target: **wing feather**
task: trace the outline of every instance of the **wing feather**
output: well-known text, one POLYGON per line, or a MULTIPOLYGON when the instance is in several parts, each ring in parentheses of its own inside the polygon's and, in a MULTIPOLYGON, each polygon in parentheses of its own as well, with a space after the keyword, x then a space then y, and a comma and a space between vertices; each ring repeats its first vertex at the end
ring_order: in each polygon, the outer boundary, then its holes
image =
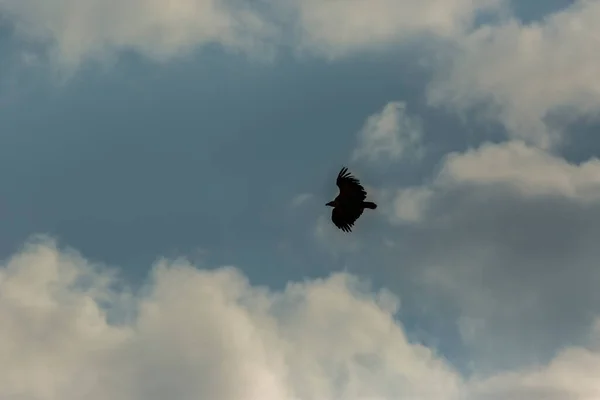
POLYGON ((353 202, 361 202, 366 199, 366 192, 364 188, 360 183, 358 179, 351 174, 346 167, 343 167, 338 174, 336 181, 336 185, 338 186, 340 192, 339 195, 340 199, 353 202))
POLYGON ((345 232, 351 232, 353 226, 357 219, 362 215, 363 211, 362 207, 337 207, 333 208, 331 218, 334 225, 345 232))

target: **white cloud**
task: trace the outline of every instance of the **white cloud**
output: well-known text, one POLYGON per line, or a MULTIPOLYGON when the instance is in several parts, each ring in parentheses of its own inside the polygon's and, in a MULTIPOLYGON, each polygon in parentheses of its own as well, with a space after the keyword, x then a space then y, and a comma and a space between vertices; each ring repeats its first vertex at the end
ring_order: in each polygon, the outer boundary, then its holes
POLYGON ((280 46, 289 45, 300 52, 306 51, 327 57, 336 57, 371 47, 401 42, 422 34, 446 37, 454 37, 471 25, 477 12, 499 8, 503 0, 294 0, 280 1, 262 0, 251 4, 238 0, 124 0, 116 2, 101 0, 0 0, 0 12, 14 23, 21 38, 46 47, 53 61, 63 68, 74 69, 82 62, 91 59, 105 61, 121 50, 132 50, 159 61, 187 54, 203 44, 219 44, 230 50, 269 56, 280 46))
POLYGON ((0 364, 4 366, 0 379, 0 397, 5 399, 66 400, 83 398, 124 400, 177 398, 227 400, 263 399, 316 400, 320 399, 379 400, 405 399, 474 400, 526 398, 535 399, 590 399, 599 394, 600 353, 581 347, 566 348, 548 365, 467 380, 433 351, 421 345, 409 343, 401 325, 394 318, 399 302, 389 291, 372 292, 368 284, 348 274, 339 273, 323 279, 288 284, 284 290, 275 292, 263 287, 252 286, 238 269, 227 267, 201 271, 184 261, 160 262, 152 269, 151 279, 138 295, 116 286, 117 278, 73 252, 60 252, 52 242, 40 241, 29 245, 0 268, 0 316, 4 324, 0 334, 0 364))
POLYGON ((454 37, 470 27, 478 12, 498 9, 502 4, 503 0, 330 0, 326 1, 312 0, 297 1, 301 36, 301 47, 328 57, 336 57, 354 51, 358 51, 368 48, 412 39, 417 35, 426 35, 431 34, 444 37, 454 37))
POLYGON ((572 164, 560 157, 554 156, 542 150, 529 146, 519 140, 500 144, 485 144, 474 150, 470 150, 463 154, 453 153, 447 156, 439 176, 439 183, 446 185, 451 184, 510 185, 524 195, 528 196, 553 195, 559 195, 582 201, 598 201, 600 197, 600 161, 596 157, 578 165, 572 164))
POLYGON ((498 25, 485 25, 474 32, 457 41, 453 62, 440 67, 440 75, 431 85, 428 96, 432 104, 443 104, 460 110, 488 103, 492 117, 500 119, 513 138, 520 138, 544 148, 560 144, 562 126, 548 121, 547 117, 556 112, 562 113, 562 124, 580 116, 595 116, 600 110, 600 82, 597 76, 600 69, 600 56, 596 50, 600 45, 600 28, 597 23, 600 16, 600 1, 580 0, 543 20, 525 25, 513 18, 498 25))
MULTIPOLYGON (((444 48, 444 54, 452 54, 450 62, 444 57, 437 77, 429 88, 428 97, 431 104, 444 105, 461 110, 487 104, 490 117, 501 120, 512 138, 521 138, 545 149, 561 142, 563 123, 581 116, 595 116, 600 108, 600 86, 595 79, 600 62, 595 50, 598 46, 598 28, 596 22, 600 16, 600 4, 596 1, 580 1, 542 21, 523 26, 516 18, 506 19, 498 25, 484 25, 472 32, 475 17, 482 12, 504 13, 507 2, 502 0, 290 0, 283 2, 264 0, 252 5, 238 0, 175 0, 167 2, 156 0, 126 0, 115 2, 100 0, 0 0, 0 12, 16 25, 19 37, 43 47, 60 70, 73 71, 85 60, 110 60, 120 51, 134 51, 160 61, 188 54, 202 45, 219 44, 228 50, 268 56, 284 45, 326 57, 337 57, 365 49, 414 40, 422 35, 446 39, 455 46, 444 48), (559 123, 549 122, 548 116, 560 112, 559 123)), ((39 53, 28 51, 28 59, 39 58, 39 53)))
POLYGON ((417 271, 412 279, 431 292, 426 301, 441 304, 451 304, 458 312, 458 328, 475 369, 493 370, 500 367, 529 364, 584 336, 582 332, 593 324, 592 315, 600 313, 600 299, 597 289, 600 279, 597 263, 600 254, 596 243, 600 230, 600 162, 594 158, 576 165, 523 142, 514 141, 500 144, 485 144, 478 148, 448 155, 430 183, 403 189, 396 194, 391 222, 412 222, 402 234, 406 244, 400 248, 404 270, 417 271), (426 193, 417 201, 410 193, 426 193))
POLYGON ((485 143, 476 149, 471 149, 463 153, 451 153, 446 156, 438 173, 431 184, 400 189, 394 200, 395 217, 401 220, 416 221, 423 217, 423 212, 427 207, 428 200, 434 200, 434 192, 445 194, 448 191, 460 186, 495 187, 504 186, 526 197, 560 196, 580 202, 593 203, 600 200, 600 160, 593 158, 578 165, 569 163, 564 159, 520 141, 511 141, 498 144, 485 143))
POLYGON ((76 254, 59 252, 51 243, 42 242, 28 247, 0 268, 0 314, 3 328, 0 332, 0 398, 55 399, 163 399, 167 397, 222 400, 263 399, 393 399, 408 397, 448 400, 458 398, 462 384, 456 372, 427 348, 407 342, 402 326, 393 320, 398 301, 389 292, 372 293, 364 283, 347 274, 335 274, 326 279, 290 284, 280 293, 252 286, 238 270, 225 267, 210 271, 198 270, 184 261, 157 263, 142 295, 132 296, 110 289, 114 281, 76 254), (106 318, 123 315, 124 311, 132 318, 121 318, 121 324, 110 324, 106 318))
POLYGON ((473 386, 470 399, 477 400, 504 400, 517 399, 540 400, 563 400, 570 399, 591 400, 600 397, 600 383, 597 378, 597 374, 600 369, 600 354, 584 348, 571 347, 564 350, 547 366, 534 368, 513 372, 501 374, 482 381, 473 386))
POLYGON ((425 213, 428 201, 433 194, 432 190, 426 187, 411 187, 398 190, 394 199, 392 209, 392 222, 407 223, 419 222, 425 213))
POLYGON ((368 118, 358 135, 358 144, 353 156, 354 161, 363 158, 372 162, 381 161, 394 161, 406 157, 420 157, 422 153, 421 143, 423 134, 420 119, 407 115, 405 102, 388 102, 381 111, 370 116, 368 118))
POLYGON ((246 3, 239 1, 228 2, 219 0, 176 0, 172 1, 152 0, 126 0, 116 1, 94 0, 0 0, 0 11, 14 22, 19 35, 27 40, 49 44, 54 61, 67 68, 74 68, 88 58, 103 59, 120 50, 134 50, 156 60, 163 60, 184 54, 203 44, 217 43, 234 50, 256 52, 274 33, 273 27, 257 12, 249 8, 246 3))

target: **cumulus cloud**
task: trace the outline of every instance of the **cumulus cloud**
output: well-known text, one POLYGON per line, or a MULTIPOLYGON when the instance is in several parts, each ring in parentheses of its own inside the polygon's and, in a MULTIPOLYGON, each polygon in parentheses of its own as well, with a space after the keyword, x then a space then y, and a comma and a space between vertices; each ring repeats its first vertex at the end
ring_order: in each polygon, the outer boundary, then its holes
POLYGON ((370 116, 368 118, 358 135, 358 144, 353 156, 354 161, 363 158, 371 162, 386 161, 395 161, 407 157, 412 158, 421 156, 423 151, 421 144, 423 134, 420 119, 412 117, 406 113, 406 104, 402 102, 390 102, 384 106, 381 111, 370 116))
POLYGON ((525 196, 559 195, 576 200, 593 202, 600 198, 600 160, 593 158, 578 165, 570 163, 565 159, 550 154, 537 148, 529 146, 519 140, 500 144, 485 144, 477 149, 468 151, 464 153, 453 153, 447 156, 439 176, 439 183, 444 184, 468 184, 491 185, 505 184, 511 186, 525 196))
MULTIPOLYGON (((387 246, 401 252, 402 274, 399 279, 429 290, 421 299, 429 307, 434 300, 457 310, 456 323, 475 377, 467 379, 431 348, 408 341, 402 324, 394 318, 400 301, 387 291, 373 292, 357 277, 340 272, 327 278, 294 283, 279 291, 251 285, 242 272, 230 266, 204 271, 182 260, 156 263, 142 291, 129 291, 116 275, 71 251, 61 251, 49 240, 31 244, 0 266, 0 399, 146 399, 183 398, 227 400, 259 399, 331 399, 380 400, 404 398, 485 400, 492 399, 591 399, 599 396, 600 357, 598 239, 600 235, 600 163, 596 158, 575 164, 546 151, 560 140, 561 131, 547 117, 566 108, 573 116, 596 115, 599 95, 595 85, 598 2, 582 0, 542 21, 523 26, 515 18, 465 33, 478 10, 498 8, 502 2, 465 0, 441 1, 310 1, 281 3, 298 19, 301 46, 330 57, 376 45, 390 43, 425 32, 455 40, 457 54, 447 70, 444 66, 428 92, 431 104, 451 104, 460 110, 488 103, 514 140, 447 155, 429 183, 388 192, 380 209, 404 230, 387 246)), ((131 49, 163 61, 210 42, 250 53, 277 39, 276 25, 267 15, 233 2, 200 0, 154 1, 0 1, 0 11, 12 18, 21 37, 48 43, 57 62, 72 67, 89 58, 103 58, 116 51, 131 49)), ((360 134, 355 158, 391 161, 419 153, 422 132, 417 119, 406 114, 403 102, 391 102, 368 120, 360 134)), ((363 228, 349 237, 333 227, 327 215, 321 215, 313 234, 333 252, 357 255, 369 249, 365 240, 371 219, 360 220, 363 228)), ((300 194, 291 204, 300 205, 310 197, 300 194)))
POLYGON ((560 196, 578 202, 586 202, 592 204, 600 200, 600 160, 594 158, 577 165, 520 141, 510 141, 497 144, 485 143, 476 149, 470 149, 463 153, 451 153, 446 156, 435 178, 431 184, 400 189, 394 201, 394 213, 401 220, 419 220, 423 215, 428 200, 434 200, 433 192, 446 193, 459 187, 484 187, 496 189, 502 185, 524 197, 560 196))
POLYGON ((511 18, 497 25, 485 25, 456 42, 455 56, 449 66, 441 66, 438 78, 431 84, 428 96, 432 104, 442 104, 461 110, 488 104, 491 117, 503 123, 512 138, 520 138, 546 149, 561 143, 562 126, 578 116, 596 116, 600 108, 600 86, 596 76, 600 68, 600 57, 596 50, 600 44, 600 28, 597 23, 600 16, 600 3, 596 1, 579 0, 567 8, 553 14, 541 21, 524 25, 515 18, 511 18))
POLYGON ((175 0, 167 2, 156 0, 125 0, 117 2, 98 0, 0 0, 0 10, 15 27, 19 37, 48 49, 53 61, 63 67, 75 68, 82 62, 89 59, 104 60, 121 51, 135 51, 156 60, 165 60, 186 54, 205 44, 218 44, 229 50, 245 52, 250 55, 271 55, 277 47, 289 45, 301 52, 306 51, 327 57, 335 57, 374 46, 386 45, 413 39, 414 35, 455 36, 471 25, 478 12, 499 8, 503 0, 353 0, 343 1, 291 0, 280 2, 268 0, 250 3, 237 0, 175 0))
POLYGON ((504 124, 511 138, 519 138, 546 149, 561 143, 563 126, 580 116, 596 116, 600 106, 600 89, 595 79, 599 64, 595 50, 598 46, 598 28, 596 22, 600 16, 600 6, 597 1, 581 0, 541 21, 523 25, 516 17, 504 19, 498 24, 475 25, 476 17, 482 13, 505 14, 507 2, 502 0, 292 0, 281 2, 267 0, 251 3, 235 0, 187 0, 159 1, 125 0, 117 2, 98 0, 0 0, 0 11, 15 28, 17 36, 36 45, 26 53, 28 59, 40 59, 39 44, 62 71, 73 71, 85 60, 108 60, 122 51, 133 51, 156 60, 168 60, 188 54, 204 45, 217 44, 230 51, 239 51, 249 55, 269 56, 285 45, 331 59, 366 49, 408 42, 423 36, 441 38, 453 45, 445 47, 442 65, 438 65, 436 78, 429 87, 428 98, 431 105, 445 105, 460 110, 488 105, 488 115, 504 124))
POLYGON ((527 399, 538 400, 594 399, 600 396, 600 384, 595 376, 600 369, 600 354, 585 348, 569 347, 559 353, 553 361, 547 366, 543 368, 535 368, 500 374, 482 381, 473 386, 470 398, 481 400, 527 399))
POLYGON ((426 187, 412 187, 399 189, 397 192, 393 204, 392 221, 401 223, 406 222, 410 223, 420 221, 425 212, 428 201, 434 192, 426 187))
POLYGON ((165 2, 160 0, 126 0, 111 2, 100 0, 35 0, 31 1, 9 0, 0 0, 0 10, 14 25, 18 34, 24 39, 49 46, 54 61, 65 67, 74 68, 87 59, 103 59, 121 50, 134 50, 156 60, 164 60, 189 52, 198 46, 215 43, 233 50, 256 52, 272 37, 274 28, 262 15, 242 1, 200 0, 178 0, 165 2))
POLYGON ((595 158, 577 165, 522 142, 508 142, 497 144, 485 144, 478 148, 448 155, 430 183, 401 190, 392 203, 396 207, 391 209, 397 219, 406 219, 407 209, 416 227, 403 236, 403 268, 413 268, 420 283, 431 290, 431 298, 454 306, 458 311, 458 329, 471 355, 472 367, 478 370, 528 364, 548 356, 573 340, 584 337, 600 311, 597 287, 600 281, 597 265, 600 253, 596 244, 600 231, 600 202, 598 196, 600 185, 600 163, 595 158), (427 193, 419 201, 405 193, 427 193))
POLYGON ((371 47, 411 40, 416 36, 431 35, 447 38, 458 35, 470 27, 479 12, 497 10, 502 6, 502 0, 332 0, 326 1, 307 0, 297 2, 301 39, 301 48, 330 57, 336 57, 354 51, 359 51, 371 47))
POLYGON ((31 243, 0 267, 0 313, 3 323, 0 339, 0 397, 8 399, 146 399, 183 398, 227 400, 258 399, 348 399, 352 400, 414 398, 449 400, 467 399, 472 400, 525 398, 538 399, 588 399, 599 394, 600 354, 590 348, 574 347, 566 349, 547 365, 472 379, 464 378, 432 349, 408 341, 401 324, 394 318, 399 306, 398 298, 387 290, 373 291, 368 283, 348 274, 336 273, 327 278, 290 284, 279 292, 252 285, 240 271, 231 266, 201 271, 185 261, 160 261, 155 265, 145 286, 136 294, 119 284, 118 276, 70 251, 61 251, 49 239, 31 243))
POLYGON ((238 269, 225 267, 210 271, 196 269, 185 261, 159 262, 152 271, 151 278, 141 292, 135 295, 123 289, 115 290, 115 278, 73 252, 62 252, 50 241, 29 245, 0 268, 0 314, 3 328, 0 332, 0 397, 36 399, 163 399, 167 397, 187 399, 385 399, 410 397, 433 399, 456 399, 461 390, 461 380, 451 366, 429 349, 407 341, 402 326, 393 319, 398 306, 398 298, 386 291, 372 292, 367 284, 348 274, 335 274, 325 279, 289 284, 283 291, 275 292, 263 287, 252 286, 238 269))

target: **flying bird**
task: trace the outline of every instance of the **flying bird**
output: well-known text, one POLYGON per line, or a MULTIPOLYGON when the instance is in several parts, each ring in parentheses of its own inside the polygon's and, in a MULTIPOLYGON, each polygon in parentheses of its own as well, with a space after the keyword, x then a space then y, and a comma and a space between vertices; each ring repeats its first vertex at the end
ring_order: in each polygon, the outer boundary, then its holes
POLYGON ((369 201, 365 201, 367 193, 359 181, 350 173, 346 167, 343 167, 337 176, 336 183, 339 189, 339 194, 334 200, 327 203, 326 206, 333 207, 331 218, 335 226, 345 232, 351 232, 355 222, 362 214, 365 208, 376 210, 377 205, 369 201))

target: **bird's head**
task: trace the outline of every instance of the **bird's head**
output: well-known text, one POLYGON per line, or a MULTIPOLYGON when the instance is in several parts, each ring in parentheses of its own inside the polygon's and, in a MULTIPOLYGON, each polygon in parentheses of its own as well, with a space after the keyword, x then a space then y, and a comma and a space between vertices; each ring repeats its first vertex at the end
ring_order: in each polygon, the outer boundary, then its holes
POLYGON ((333 207, 335 207, 334 201, 329 201, 331 202, 326 203, 326 206, 333 207))

